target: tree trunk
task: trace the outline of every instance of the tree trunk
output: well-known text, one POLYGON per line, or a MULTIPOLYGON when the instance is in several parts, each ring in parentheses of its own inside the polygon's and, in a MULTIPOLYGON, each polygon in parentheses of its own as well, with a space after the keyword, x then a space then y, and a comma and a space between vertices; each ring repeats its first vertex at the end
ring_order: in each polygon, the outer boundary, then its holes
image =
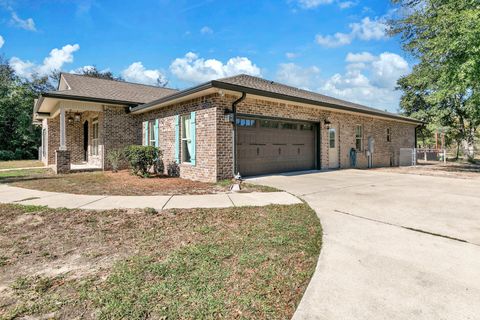
POLYGON ((457 147, 455 160, 458 160, 459 159, 460 147, 461 141, 458 141, 457 139, 457 147))

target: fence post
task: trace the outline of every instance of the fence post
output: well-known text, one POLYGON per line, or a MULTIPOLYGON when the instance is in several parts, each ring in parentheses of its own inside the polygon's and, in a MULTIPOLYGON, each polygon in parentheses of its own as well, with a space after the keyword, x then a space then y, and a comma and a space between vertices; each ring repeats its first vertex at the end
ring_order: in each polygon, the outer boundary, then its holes
POLYGON ((446 149, 443 149, 443 156, 444 164, 446 164, 446 149))

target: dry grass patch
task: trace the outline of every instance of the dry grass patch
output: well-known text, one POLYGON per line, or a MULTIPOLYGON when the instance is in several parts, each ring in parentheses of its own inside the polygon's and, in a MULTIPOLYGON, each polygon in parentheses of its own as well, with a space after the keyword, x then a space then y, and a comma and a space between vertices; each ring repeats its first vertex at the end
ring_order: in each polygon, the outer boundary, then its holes
POLYGON ((153 211, 117 210, 106 211, 58 210, 32 206, 0 205, 0 319, 9 319, 26 316, 59 318, 112 319, 196 319, 200 318, 257 319, 286 319, 291 317, 314 271, 321 244, 321 228, 315 213, 305 204, 300 205, 215 209, 175 210, 159 213, 153 211))
POLYGON ((44 165, 41 161, 35 160, 18 160, 14 161, 0 161, 0 170, 3 169, 26 168, 31 167, 43 167, 44 165))
POLYGON ((465 179, 480 178, 480 164, 475 164, 464 161, 452 162, 454 161, 445 163, 441 162, 420 162, 417 166, 405 167, 395 167, 377 168, 373 170, 399 173, 423 175, 465 179))
MULTIPOLYGON (((220 183, 207 183, 194 181, 172 177, 160 176, 153 176, 150 178, 143 178, 132 175, 126 170, 115 173, 109 172, 87 172, 56 175, 52 172, 48 170, 43 171, 38 170, 29 172, 22 172, 18 171, 0 174, 0 182, 8 183, 14 186, 45 191, 92 195, 123 195, 127 196, 140 195, 164 195, 187 194, 209 194, 229 191, 230 181, 224 181, 220 183)), ((244 191, 248 192, 255 191, 272 191, 275 189, 247 184, 246 183, 244 191)))

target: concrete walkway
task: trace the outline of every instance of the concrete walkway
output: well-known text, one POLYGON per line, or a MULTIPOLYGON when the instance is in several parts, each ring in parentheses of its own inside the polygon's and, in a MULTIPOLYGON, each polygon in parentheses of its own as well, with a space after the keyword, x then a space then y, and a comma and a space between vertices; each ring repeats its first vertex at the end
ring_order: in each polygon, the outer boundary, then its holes
POLYGON ((302 203, 298 198, 286 192, 274 192, 228 193, 201 195, 149 196, 123 196, 81 195, 41 191, 21 188, 4 185, 0 185, 0 203, 12 203, 26 205, 30 205, 47 206, 53 208, 84 209, 101 210, 131 208, 153 208, 157 210, 171 209, 176 208, 180 209, 197 208, 219 208, 245 206, 264 206, 272 204, 286 205, 302 203))
POLYGON ((304 199, 317 213, 323 226, 323 245, 316 270, 293 319, 391 320, 416 319, 479 319, 480 311, 480 195, 480 181, 475 179, 461 179, 353 170, 342 170, 304 174, 279 175, 254 179, 249 181, 289 191, 304 199))

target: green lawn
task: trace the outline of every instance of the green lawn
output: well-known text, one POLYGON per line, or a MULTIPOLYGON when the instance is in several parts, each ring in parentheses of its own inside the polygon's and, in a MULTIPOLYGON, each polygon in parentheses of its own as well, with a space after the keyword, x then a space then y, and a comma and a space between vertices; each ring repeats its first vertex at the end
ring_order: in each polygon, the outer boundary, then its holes
POLYGON ((51 318, 151 319, 290 319, 293 314, 314 271, 321 245, 321 228, 316 214, 305 204, 298 205, 217 209, 173 210, 157 213, 152 210, 115 210, 99 212, 93 211, 48 209, 43 207, 11 205, 0 205, 0 285, 9 289, 0 293, 0 320, 28 316, 51 318))
POLYGON ((19 168, 38 167, 43 167, 44 165, 41 161, 35 160, 17 160, 13 161, 0 161, 0 169, 12 169, 19 168))

